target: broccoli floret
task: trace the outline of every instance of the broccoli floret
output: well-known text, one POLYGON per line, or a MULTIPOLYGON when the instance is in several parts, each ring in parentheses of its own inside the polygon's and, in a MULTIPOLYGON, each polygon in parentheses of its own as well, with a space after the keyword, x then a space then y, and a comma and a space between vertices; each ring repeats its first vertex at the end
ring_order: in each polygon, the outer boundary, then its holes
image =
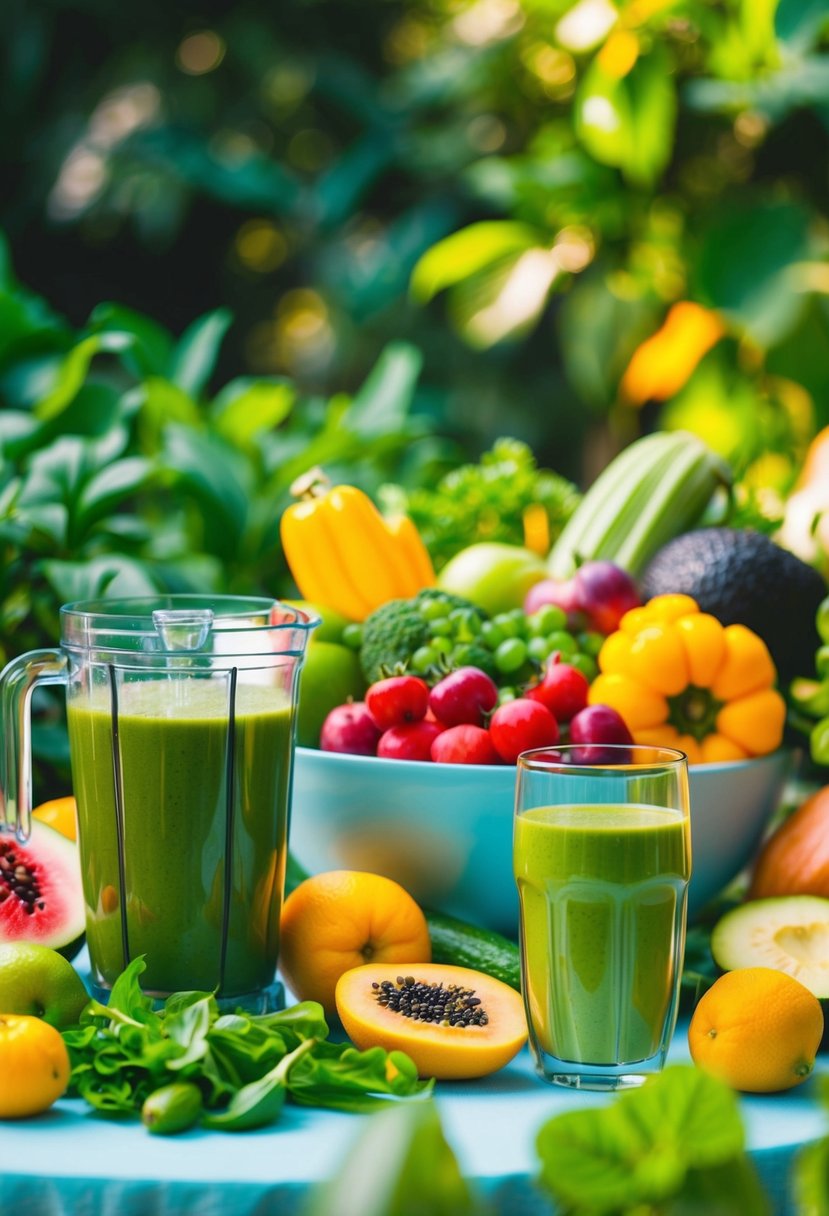
POLYGON ((414 652, 429 642, 432 632, 429 620, 421 613, 420 608, 424 603, 436 600, 447 603, 447 611, 457 608, 473 609, 484 619, 486 614, 464 598, 433 588, 426 588, 411 598, 388 601, 369 615, 363 623, 360 663, 366 680, 372 683, 392 673, 406 669, 414 652))
POLYGON ((365 678, 370 684, 382 678, 396 668, 407 664, 415 650, 426 643, 429 637, 429 624, 418 611, 414 599, 398 599, 386 602, 368 616, 363 623, 363 639, 360 654, 360 661, 365 678))

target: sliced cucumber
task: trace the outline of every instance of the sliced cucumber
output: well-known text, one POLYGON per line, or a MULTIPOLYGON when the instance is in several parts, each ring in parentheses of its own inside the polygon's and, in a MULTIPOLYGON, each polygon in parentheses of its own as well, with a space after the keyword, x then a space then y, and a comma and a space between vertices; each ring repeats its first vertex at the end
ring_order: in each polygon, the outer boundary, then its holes
POLYGON ((761 898, 738 906, 724 915, 712 931, 711 948, 715 961, 724 971, 761 966, 783 971, 799 981, 821 999, 829 998, 829 899, 806 895, 761 898))

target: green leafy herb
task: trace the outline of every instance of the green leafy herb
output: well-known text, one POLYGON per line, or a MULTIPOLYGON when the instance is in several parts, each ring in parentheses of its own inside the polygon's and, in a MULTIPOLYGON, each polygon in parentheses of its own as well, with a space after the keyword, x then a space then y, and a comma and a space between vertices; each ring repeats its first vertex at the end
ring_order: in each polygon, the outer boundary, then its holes
POLYGON ((556 1116, 541 1128, 537 1142, 542 1165, 542 1182, 565 1212, 574 1216, 604 1216, 643 1210, 650 1205, 662 1205, 659 1210, 739 1216, 767 1216, 768 1207, 757 1179, 744 1153, 744 1134, 735 1095, 727 1086, 690 1066, 673 1066, 648 1081, 640 1090, 623 1094, 613 1105, 594 1110, 577 1110, 556 1116))
POLYGON ((197 1086, 204 1103, 203 1126, 240 1131, 270 1123, 279 1116, 285 1101, 349 1111, 368 1111, 389 1100, 419 1097, 429 1094, 433 1082, 421 1082, 409 1056, 376 1048, 361 1053, 349 1045, 328 1042, 328 1029, 321 1006, 314 1002, 302 1002, 286 1010, 266 1015, 222 1014, 212 993, 181 992, 170 997, 162 1010, 156 1011, 138 983, 145 966, 142 958, 133 961, 114 984, 109 1005, 90 1000, 78 1026, 63 1032, 72 1065, 71 1090, 103 1114, 138 1114, 149 1097, 176 1082, 197 1086))
POLYGON ((524 511, 535 504, 542 506, 547 514, 550 542, 555 540, 575 508, 579 495, 571 483, 557 474, 537 468, 533 454, 527 445, 515 439, 501 438, 480 458, 480 463, 463 465, 444 475, 434 488, 416 487, 407 492, 399 486, 382 486, 378 496, 385 509, 406 511, 416 524, 437 568, 441 568, 458 551, 479 541, 498 541, 522 545, 524 541, 524 511))

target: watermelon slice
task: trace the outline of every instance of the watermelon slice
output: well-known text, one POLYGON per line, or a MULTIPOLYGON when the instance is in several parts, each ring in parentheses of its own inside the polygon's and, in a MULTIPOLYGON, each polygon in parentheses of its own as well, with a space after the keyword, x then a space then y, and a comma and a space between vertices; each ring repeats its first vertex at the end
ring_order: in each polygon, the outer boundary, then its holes
POLYGON ((40 944, 59 951, 70 959, 82 947, 85 927, 85 914, 78 847, 75 843, 41 822, 33 820, 31 838, 24 844, 19 843, 13 834, 0 832, 0 943, 23 942, 40 944))

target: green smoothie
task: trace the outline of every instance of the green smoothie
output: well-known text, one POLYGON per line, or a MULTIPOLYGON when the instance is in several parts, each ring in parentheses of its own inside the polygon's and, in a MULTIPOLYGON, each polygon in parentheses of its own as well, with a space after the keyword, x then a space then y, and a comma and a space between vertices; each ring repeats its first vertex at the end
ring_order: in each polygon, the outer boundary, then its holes
POLYGON ((113 716, 109 688, 80 689, 68 701, 68 723, 74 788, 77 799, 89 951, 97 983, 109 987, 131 957, 147 955, 142 987, 154 993, 221 987, 222 997, 257 992, 274 982, 285 865, 292 725, 287 695, 276 688, 238 684, 232 749, 229 745, 228 684, 223 680, 171 676, 118 683, 117 780, 113 762, 113 716), (121 790, 122 847, 119 861, 119 818, 115 789, 121 790), (227 947, 222 951, 223 921, 227 922, 227 947), (229 887, 224 881, 229 854, 229 887))
POLYGON ((686 887, 690 876, 690 842, 688 820, 678 811, 645 805, 607 806, 577 805, 533 808, 515 816, 514 863, 521 909, 525 998, 536 1048, 558 1060, 597 1065, 631 1064, 654 1056, 666 1038, 666 1021, 673 1017, 673 992, 682 957, 686 887))

